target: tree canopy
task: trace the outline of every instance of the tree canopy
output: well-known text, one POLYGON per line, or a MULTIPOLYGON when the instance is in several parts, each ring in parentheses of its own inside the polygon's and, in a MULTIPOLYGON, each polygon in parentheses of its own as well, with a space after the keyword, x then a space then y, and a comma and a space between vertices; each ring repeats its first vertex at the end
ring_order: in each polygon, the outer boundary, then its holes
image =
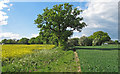
POLYGON ((92 44, 92 39, 89 38, 85 36, 82 36, 79 40, 79 45, 82 46, 91 46, 92 44))
POLYGON ((69 47, 70 46, 78 46, 79 45, 78 40, 79 42, 79 38, 71 38, 73 39, 69 39, 67 43, 69 47))
POLYGON ((89 36, 88 38, 92 39, 93 41, 93 45, 100 45, 105 42, 110 40, 111 39, 109 35, 108 34, 108 33, 101 31, 96 31, 98 32, 94 32, 93 35, 89 36))
POLYGON ((39 14, 36 20, 35 19, 35 24, 37 24, 37 27, 40 28, 40 31, 43 32, 48 30, 50 33, 48 34, 52 34, 58 38, 58 42, 59 46, 62 46, 62 44, 64 45, 68 39, 68 37, 70 37, 73 33, 74 30, 76 30, 80 32, 81 32, 82 28, 86 26, 87 25, 83 22, 81 22, 83 23, 79 22, 83 20, 83 17, 78 17, 82 11, 83 10, 79 10, 76 8, 73 9, 72 5, 73 7, 73 5, 68 4, 70 3, 64 3, 66 4, 55 5, 52 7, 54 8, 48 9, 48 7, 44 9, 44 13, 43 14, 39 14), (73 29, 70 30, 67 30, 68 27, 73 29))
POLYGON ((21 44, 28 44, 29 39, 27 38, 23 38, 19 40, 18 43, 21 44))
POLYGON ((31 38, 28 42, 30 44, 35 44, 35 37, 31 38))

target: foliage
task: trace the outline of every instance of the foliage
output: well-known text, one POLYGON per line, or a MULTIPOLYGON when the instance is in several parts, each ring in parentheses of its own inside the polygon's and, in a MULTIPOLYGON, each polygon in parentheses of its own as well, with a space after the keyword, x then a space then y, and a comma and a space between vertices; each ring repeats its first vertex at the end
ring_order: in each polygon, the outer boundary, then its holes
POLYGON ((91 46, 92 44, 92 39, 91 39, 87 37, 84 36, 80 38, 79 41, 79 45, 82 46, 91 46))
POLYGON ((25 38, 23 38, 19 40, 18 43, 21 44, 28 44, 29 39, 25 38))
MULTIPOLYGON (((25 50, 32 50, 33 53, 28 54, 24 55, 21 55, 21 57, 16 56, 16 57, 9 58, 8 60, 6 59, 7 60, 2 60, 2 72, 77 72, 77 65, 75 61, 74 60, 74 55, 73 51, 64 51, 58 48, 53 49, 49 50, 46 50, 49 49, 50 49, 50 44, 49 46, 47 45, 17 45, 19 46, 15 45, 17 46, 13 45, 4 45, 3 49, 4 48, 13 46, 12 47, 10 50, 13 48, 15 48, 11 51, 18 51, 15 49, 24 49, 25 47, 25 50), (46 48, 47 46, 47 49, 46 48)), ((52 46, 51 46, 52 48, 54 47, 52 46)))
POLYGON ((41 37, 39 36, 37 36, 34 41, 36 45, 37 44, 43 44, 43 41, 41 37))
POLYGON ((16 44, 18 42, 16 40, 10 39, 6 40, 8 39, 4 39, 0 42, 6 44, 16 44))
POLYGON ((51 33, 47 33, 50 34, 52 34, 56 36, 58 39, 58 45, 61 46, 65 45, 67 40, 68 40, 68 36, 69 37, 73 34, 73 30, 77 29, 75 30, 81 31, 82 28, 86 26, 87 25, 83 22, 81 23, 79 22, 83 20, 83 17, 77 17, 78 14, 79 16, 82 11, 83 10, 79 10, 76 8, 73 9, 72 7, 73 5, 68 4, 70 3, 64 3, 66 4, 54 5, 53 8, 49 9, 48 10, 48 6, 45 10, 44 8, 44 12, 43 14, 39 14, 36 20, 35 19, 35 24, 38 24, 37 27, 40 28, 40 31, 43 32, 47 30, 51 33), (67 30, 67 29, 69 27, 74 29, 72 30, 67 30))
POLYGON ((93 35, 89 36, 88 38, 92 39, 93 40, 92 44, 93 42, 93 45, 100 45, 106 41, 109 41, 111 39, 108 34, 108 33, 101 31, 96 31, 98 32, 94 32, 93 35))
POLYGON ((114 43, 119 44, 119 41, 117 40, 114 41, 116 42, 114 43))
POLYGON ((50 44, 54 44, 54 45, 58 46, 58 39, 55 35, 51 35, 53 36, 49 37, 49 42, 50 44))
MULTIPOLYGON (((118 72, 118 50, 93 50, 87 49, 89 50, 84 50, 80 49, 82 50, 77 50, 77 51, 80 61, 81 68, 82 72, 118 72)), ((109 48, 110 48, 110 49, 114 47, 113 45, 111 46, 93 46, 95 47, 91 46, 87 46, 87 47, 85 46, 81 47, 81 46, 78 48, 84 48, 82 47, 87 48, 106 48, 104 47, 109 48)), ((116 44, 115 47, 117 48, 116 44)))
POLYGON ((3 43, 7 43, 7 39, 4 39, 0 42, 3 43))
POLYGON ((92 43, 93 45, 94 46, 101 45, 101 40, 99 38, 95 38, 92 43))
POLYGON ((28 42, 30 44, 35 44, 35 37, 31 38, 28 42))
POLYGON ((79 38, 71 38, 73 39, 69 39, 67 43, 69 47, 70 46, 78 46, 79 45, 78 40, 79 42, 79 38))
POLYGON ((58 45, 57 42, 58 44, 58 40, 56 36, 52 33, 50 32, 52 31, 46 30, 44 31, 40 31, 39 35, 43 41, 44 44, 53 44, 58 45))

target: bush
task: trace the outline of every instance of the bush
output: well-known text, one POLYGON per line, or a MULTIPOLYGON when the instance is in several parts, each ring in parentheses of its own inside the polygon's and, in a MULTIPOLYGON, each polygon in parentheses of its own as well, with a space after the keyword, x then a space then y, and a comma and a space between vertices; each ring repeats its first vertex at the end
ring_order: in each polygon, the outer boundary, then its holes
POLYGON ((104 42, 105 43, 111 44, 115 44, 115 42, 111 40, 104 42))

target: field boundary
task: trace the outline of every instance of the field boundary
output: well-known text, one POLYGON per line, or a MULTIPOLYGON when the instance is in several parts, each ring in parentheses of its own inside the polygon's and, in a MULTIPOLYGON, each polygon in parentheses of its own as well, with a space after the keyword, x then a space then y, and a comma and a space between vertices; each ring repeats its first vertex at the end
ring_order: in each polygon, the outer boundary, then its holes
POLYGON ((78 66, 78 72, 81 72, 80 62, 78 61, 80 61, 78 57, 78 55, 76 51, 74 51, 75 56, 75 60, 78 66))

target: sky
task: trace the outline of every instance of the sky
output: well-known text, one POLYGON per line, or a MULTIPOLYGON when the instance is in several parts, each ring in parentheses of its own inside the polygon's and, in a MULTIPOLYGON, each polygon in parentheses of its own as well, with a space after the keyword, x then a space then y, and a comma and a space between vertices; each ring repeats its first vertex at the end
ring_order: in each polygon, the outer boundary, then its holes
POLYGON ((81 17, 81 16, 85 19, 83 20, 88 26, 84 28, 83 28, 82 32, 74 31, 74 33, 72 37, 70 38, 74 38, 76 37, 80 38, 82 36, 89 36, 93 34, 94 32, 99 31, 103 31, 108 33, 109 35, 113 40, 118 39, 118 4, 117 0, 113 2, 113 0, 107 0, 107 2, 106 2, 103 0, 96 0, 96 2, 92 0, 74 0, 74 3, 73 0, 62 0, 56 1, 58 0, 52 0, 52 2, 49 0, 42 2, 43 0, 24 0, 25 1, 18 0, 14 1, 16 0, 9 1, 11 0, 0 0, 0 40, 5 39, 19 39, 23 37, 25 37, 29 38, 38 36, 39 32, 39 29, 38 29, 36 24, 34 24, 34 20, 36 19, 38 14, 42 14, 43 13, 43 9, 47 7, 52 9, 53 5, 63 4, 66 2, 70 3, 70 4, 74 5, 73 8, 77 7, 77 8, 81 10, 81 9, 84 10, 82 14, 78 16, 81 17))

